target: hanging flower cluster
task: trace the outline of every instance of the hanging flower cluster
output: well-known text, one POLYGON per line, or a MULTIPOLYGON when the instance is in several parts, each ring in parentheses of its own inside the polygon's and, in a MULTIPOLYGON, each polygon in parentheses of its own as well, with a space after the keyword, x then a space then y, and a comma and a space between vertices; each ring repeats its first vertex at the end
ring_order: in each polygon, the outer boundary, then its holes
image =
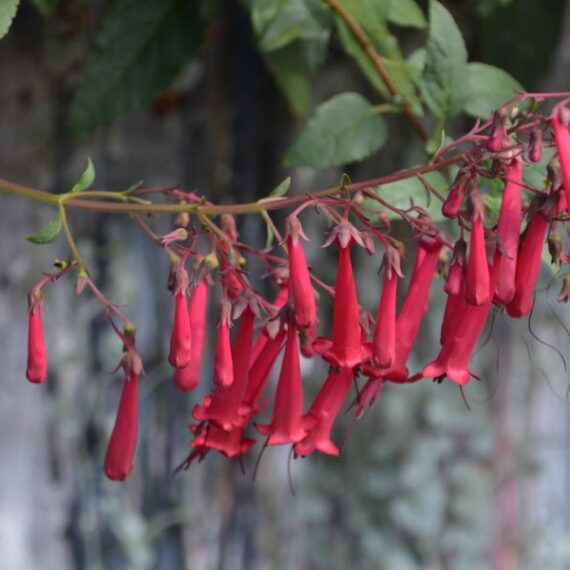
MULTIPOLYGON (((271 198, 255 203, 282 251, 255 248, 240 241, 234 217, 192 193, 173 188, 160 191, 182 207, 173 232, 158 237, 141 217, 134 215, 143 230, 168 252, 173 263, 170 279, 173 318, 168 360, 173 368, 173 383, 180 391, 193 391, 200 382, 207 328, 216 333, 211 391, 192 408, 191 441, 186 466, 214 451, 233 459, 246 453, 259 439, 268 446, 289 445, 297 458, 315 453, 340 454, 332 435, 335 422, 345 405, 351 404, 356 418, 376 400, 385 383, 402 384, 429 378, 464 385, 475 375, 469 364, 493 307, 504 307, 509 317, 520 318, 531 312, 545 242, 556 265, 570 262, 557 228, 566 226, 570 196, 570 112, 561 101, 545 117, 539 114, 528 96, 520 96, 515 103, 497 110, 492 119, 436 153, 429 166, 410 170, 399 178, 418 176, 434 199, 439 199, 447 222, 439 226, 416 203, 405 209, 392 206, 390 199, 372 190, 375 181, 344 185, 338 189, 297 199, 271 198), (335 286, 322 283, 307 260, 301 214, 311 208, 328 220, 331 232, 322 247, 330 246, 337 265, 335 286), (446 295, 438 346, 433 346, 433 360, 416 370, 410 370, 410 357, 429 306, 433 281, 439 281, 446 295), (358 247, 371 255, 380 247, 381 259, 377 307, 361 306, 352 258, 358 247), (306 401, 300 358, 324 360, 329 370, 312 402, 306 401), (249 255, 261 259, 275 295, 270 302, 253 287, 246 261, 249 255), (525 169, 554 149, 543 188, 536 188, 525 182, 525 169), (432 170, 442 170, 454 178, 446 197, 440 195, 421 175, 432 170), (288 215, 283 238, 267 212, 281 201, 298 207, 288 215), (403 219, 412 234, 407 246, 394 236, 393 219, 403 219), (490 208, 491 181, 500 181, 500 207, 490 208), (217 297, 217 327, 208 321, 209 297, 217 297), (332 296, 332 312, 328 315, 319 299, 332 296), (269 386, 269 378, 280 361, 275 390, 269 386), (408 277, 404 275, 404 259, 413 258, 408 277)), ((28 380, 43 383, 49 375, 42 326, 43 286, 77 268, 77 292, 87 287, 104 303, 107 316, 125 351, 120 364, 125 379, 105 460, 105 473, 112 480, 123 480, 132 470, 137 434, 138 384, 144 369, 135 348, 135 326, 97 289, 71 243, 73 256, 38 284, 29 295, 28 380)), ((569 300, 569 277, 564 278, 560 301, 569 300)))

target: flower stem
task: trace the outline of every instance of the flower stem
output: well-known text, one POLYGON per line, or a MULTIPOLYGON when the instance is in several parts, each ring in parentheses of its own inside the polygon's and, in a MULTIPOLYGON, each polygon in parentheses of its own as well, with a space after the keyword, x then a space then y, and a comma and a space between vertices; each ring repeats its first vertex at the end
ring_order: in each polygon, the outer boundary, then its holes
POLYGON ((77 262, 78 267, 80 271, 85 271, 85 267, 82 260, 74 238, 72 233, 68 222, 63 199, 59 201, 59 212, 61 217, 63 229, 72 255, 72 261, 77 262))

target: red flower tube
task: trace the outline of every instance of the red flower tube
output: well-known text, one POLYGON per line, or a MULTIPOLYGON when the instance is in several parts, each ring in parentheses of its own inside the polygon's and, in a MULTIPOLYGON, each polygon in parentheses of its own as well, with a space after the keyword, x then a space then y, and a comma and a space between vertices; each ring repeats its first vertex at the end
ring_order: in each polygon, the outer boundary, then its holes
POLYGON ((206 334, 206 323, 208 299, 208 284, 206 280, 201 280, 194 289, 189 305, 189 313, 191 336, 191 356, 190 361, 185 368, 176 368, 174 376, 174 383, 179 390, 190 391, 196 388, 199 382, 206 334))
POLYGON ((203 405, 196 405, 192 413, 194 418, 199 421, 209 421, 217 424, 227 431, 234 427, 240 427, 244 425, 246 420, 245 413, 242 402, 249 376, 249 364, 255 316, 251 309, 247 306, 241 318, 241 323, 232 348, 232 361, 234 376, 232 384, 226 387, 218 387, 214 389, 213 393, 205 397, 203 405))
POLYGON ((317 321, 317 313, 315 297, 312 286, 305 254, 301 243, 300 238, 304 236, 300 223, 296 218, 291 218, 287 220, 288 231, 287 242, 287 247, 289 258, 289 286, 294 309, 295 322, 298 327, 305 328, 313 327, 317 321))
POLYGON ((557 148, 563 180, 563 184, 566 195, 566 203, 570 205, 570 133, 566 119, 569 111, 563 107, 555 108, 552 118, 552 125, 555 143, 557 148))
POLYGON ((230 333, 230 318, 231 306, 226 302, 220 303, 220 320, 218 326, 218 335, 215 349, 213 381, 217 386, 229 386, 233 383, 234 377, 230 333))
POLYGON ((456 241, 448 275, 444 287, 444 291, 449 295, 457 295, 463 286, 464 280, 464 271, 465 263, 466 243, 462 237, 456 241))
POLYGON ((396 352, 396 308, 397 286, 398 275, 393 267, 388 264, 383 284, 382 291, 377 313, 373 337, 373 358, 377 366, 381 368, 386 368, 394 364, 396 352))
POLYGON ((487 302, 491 297, 488 266, 485 241, 483 218, 480 212, 476 212, 472 221, 469 254, 465 277, 465 296, 468 303, 475 305, 480 305, 487 302))
POLYGON ((272 369, 278 356, 281 351, 286 334, 285 330, 281 328, 273 339, 268 337, 267 341, 257 357, 250 366, 248 383, 243 400, 243 404, 251 409, 252 413, 258 413, 265 405, 259 404, 259 400, 267 383, 272 369))
POLYGON ((440 344, 443 345, 449 337, 451 332, 462 315, 465 309, 466 304, 465 300, 463 287, 462 283, 458 294, 448 294, 441 326, 440 335, 440 344))
POLYGON ((337 239, 339 258, 333 308, 332 340, 317 338, 313 344, 314 349, 328 362, 334 366, 341 367, 353 368, 369 358, 370 348, 361 343, 361 334, 360 315, 355 282, 350 253, 352 245, 352 238, 345 246, 337 239))
POLYGON ((267 445, 277 445, 297 442, 304 438, 307 433, 303 426, 303 398, 299 351, 296 332, 292 322, 288 322, 288 329, 286 346, 281 370, 278 382, 272 419, 269 425, 256 424, 256 427, 261 434, 268 436, 267 445))
POLYGON ((331 439, 331 430, 350 389, 353 379, 353 372, 346 367, 339 370, 331 372, 315 398, 305 418, 305 425, 308 430, 308 435, 294 446, 294 453, 299 456, 308 456, 316 450, 329 455, 338 456, 340 452, 331 439))
POLYGON ((430 288, 437 266, 441 247, 440 243, 425 245, 420 242, 417 255, 421 255, 424 259, 413 273, 405 298, 396 321, 396 358, 393 366, 385 371, 379 371, 378 375, 394 382, 406 382, 408 378, 408 371, 406 365, 410 352, 420 328, 423 317, 427 309, 430 288))
POLYGON ((510 303, 506 306, 507 312, 511 317, 520 317, 529 313, 532 307, 532 303, 533 293, 540 267, 543 246, 549 223, 547 218, 538 210, 529 223, 520 249, 516 271, 515 280, 515 293, 510 303))
POLYGON ((39 290, 33 290, 29 296, 28 323, 28 352, 26 376, 29 381, 33 383, 43 383, 47 378, 47 352, 43 334, 42 317, 41 313, 43 304, 42 296, 39 290))
POLYGON ((496 272, 495 301, 502 304, 508 304, 515 294, 515 278, 517 262, 517 256, 522 216, 522 162, 516 158, 507 165, 506 176, 506 181, 503 193, 497 229, 498 244, 495 258, 496 272))
POLYGON ((133 460, 136 448, 137 436, 138 404, 138 377, 134 370, 130 370, 125 380, 119 404, 114 426, 106 453, 104 469, 106 476, 113 481, 120 481, 125 479, 131 471, 133 466, 133 460))
POLYGON ((287 303, 289 295, 289 289, 287 284, 280 286, 279 290, 275 298, 272 302, 272 304, 275 308, 275 312, 269 315, 269 320, 261 329, 253 345, 250 357, 250 364, 253 364, 263 350, 270 337, 268 329, 274 325, 271 319, 275 317, 277 314, 287 303))
POLYGON ((175 310, 170 345, 170 350, 168 358, 171 365, 176 368, 184 368, 190 361, 192 354, 191 327, 186 292, 188 285, 188 277, 187 273, 182 267, 178 267, 174 273, 174 280, 175 310))

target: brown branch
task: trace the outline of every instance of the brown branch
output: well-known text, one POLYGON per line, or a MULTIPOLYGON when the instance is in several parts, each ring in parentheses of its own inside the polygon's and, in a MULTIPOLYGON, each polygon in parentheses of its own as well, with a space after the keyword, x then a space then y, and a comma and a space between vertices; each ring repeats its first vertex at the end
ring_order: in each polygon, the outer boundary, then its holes
POLYGON ((399 99, 405 116, 421 138, 423 142, 428 142, 430 135, 413 111, 409 102, 403 94, 399 91, 386 66, 382 58, 376 51, 370 39, 362 27, 358 22, 346 9, 342 4, 340 0, 323 0, 329 7, 340 16, 349 29, 353 36, 358 42, 392 96, 399 99))
MULTIPOLYGON (((64 204, 66 209, 70 208, 96 212, 116 214, 151 214, 188 212, 203 215, 220 215, 225 213, 234 215, 257 214, 263 211, 267 211, 292 208, 310 199, 321 198, 335 194, 341 191, 350 192, 403 180, 444 168, 452 164, 466 159, 467 153, 459 153, 448 158, 434 163, 408 169, 389 175, 346 185, 342 189, 338 186, 326 188, 313 193, 308 196, 303 194, 286 198, 272 199, 240 204, 209 205, 163 203, 144 204, 115 202, 100 200, 91 200, 79 197, 88 195, 90 191, 86 191, 76 197, 67 198, 64 204)), ((0 192, 18 195, 36 201, 56 205, 59 201, 59 196, 43 191, 19 185, 0 179, 0 192)))

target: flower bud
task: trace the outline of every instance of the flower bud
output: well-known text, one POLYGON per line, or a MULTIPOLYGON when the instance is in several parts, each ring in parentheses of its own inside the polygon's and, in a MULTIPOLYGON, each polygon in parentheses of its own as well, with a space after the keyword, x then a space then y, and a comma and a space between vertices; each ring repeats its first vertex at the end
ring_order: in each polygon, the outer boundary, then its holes
POLYGON ((442 214, 446 217, 456 217, 459 213, 465 192, 467 183, 469 179, 469 175, 460 171, 450 189, 448 196, 442 206, 442 214))
POLYGON ((504 109, 499 109, 494 112, 492 125, 490 133, 486 143, 487 149, 491 152, 497 152, 501 151, 506 137, 505 118, 505 113, 504 109))
MULTIPOLYGON (((187 228, 190 222, 190 216, 189 212, 179 212, 175 218, 174 224, 178 227, 183 228, 187 228)), ((180 204, 186 204, 186 202, 181 200, 180 204)))
POLYGON ((530 161, 535 163, 540 161, 542 157, 543 145, 543 138, 541 129, 539 127, 535 127, 531 133, 528 150, 528 157, 530 161))
POLYGON ((290 292, 293 305, 295 322, 298 327, 303 328, 310 328, 315 326, 317 322, 317 308, 309 271, 304 251, 300 239, 301 237, 305 237, 300 223, 297 218, 289 218, 287 221, 287 247, 289 258, 289 274, 290 292))
POLYGON ((551 256, 551 260, 553 264, 560 265, 562 258, 563 253, 562 250, 562 243, 560 235, 556 231, 552 231, 549 236, 547 240, 548 249, 551 256))
POLYGON ((123 387, 114 426, 106 453, 104 469, 106 476, 112 481, 123 481, 132 470, 137 438, 138 404, 138 384, 139 378, 133 369, 126 377, 123 387))
POLYGON ((175 311, 170 344, 169 361, 172 366, 176 368, 184 368, 190 361, 192 353, 191 330, 186 291, 188 286, 188 277, 187 273, 181 266, 175 270, 174 277, 175 311))
POLYGON ((85 270, 81 268, 77 277, 75 285, 75 293, 80 296, 85 288, 89 281, 89 278, 85 270))
POLYGON ((43 299, 40 291, 36 289, 29 294, 29 306, 28 315, 29 319, 28 338, 28 355, 26 376, 29 381, 35 383, 43 383, 47 378, 47 353, 43 334, 42 317, 41 313, 43 304, 43 299))

